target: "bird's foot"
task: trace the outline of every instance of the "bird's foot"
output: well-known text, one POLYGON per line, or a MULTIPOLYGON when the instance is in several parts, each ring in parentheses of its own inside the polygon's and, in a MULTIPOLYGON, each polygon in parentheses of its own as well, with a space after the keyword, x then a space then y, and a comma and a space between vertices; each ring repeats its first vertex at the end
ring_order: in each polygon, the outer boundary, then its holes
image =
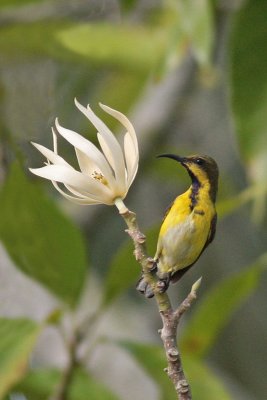
MULTIPOLYGON (((144 276, 144 274, 142 274, 140 279, 139 280, 136 285, 136 289, 147 298, 151 298, 155 295, 151 286, 146 280, 144 276)), ((157 263, 155 260, 151 258, 149 261, 151 266, 150 267, 150 272, 154 275, 157 271, 157 263)))
POLYGON ((170 275, 166 276, 162 277, 164 278, 159 278, 159 282, 158 280, 156 287, 158 292, 162 294, 163 293, 165 293, 169 286, 170 282, 170 275))
MULTIPOLYGON (((166 292, 169 286, 171 278, 171 274, 167 273, 163 274, 165 275, 158 276, 158 281, 157 282, 153 290, 151 286, 149 283, 148 283, 144 275, 143 273, 140 278, 136 285, 136 289, 147 298, 152 298, 154 295, 154 290, 158 293, 162 294, 166 292)), ((157 266, 157 261, 151 259, 151 266, 150 270, 153 275, 158 274, 156 275, 160 275, 159 274, 157 266)))
POLYGON ((146 282, 145 277, 144 279, 143 274, 137 283, 136 286, 136 288, 137 290, 146 297, 148 298, 152 298, 154 295, 154 293, 150 284, 146 282))

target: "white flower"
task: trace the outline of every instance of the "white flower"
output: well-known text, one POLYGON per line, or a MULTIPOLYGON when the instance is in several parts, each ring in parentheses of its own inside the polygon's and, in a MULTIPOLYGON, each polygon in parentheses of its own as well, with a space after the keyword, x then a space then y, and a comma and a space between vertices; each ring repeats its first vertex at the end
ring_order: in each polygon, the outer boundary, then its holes
POLYGON ((118 120, 126 129, 123 146, 121 146, 117 139, 105 124, 94 113, 88 105, 86 109, 75 98, 75 103, 77 107, 90 121, 98 131, 97 136, 102 152, 92 143, 79 134, 71 130, 62 127, 56 118, 55 124, 57 132, 71 144, 75 149, 80 171, 76 170, 59 155, 57 149, 57 137, 54 129, 52 128, 54 148, 52 151, 39 144, 31 143, 47 158, 48 162, 45 167, 29 170, 33 173, 44 178, 51 180, 56 189, 66 198, 78 204, 86 205, 97 204, 118 205, 123 204, 122 201, 125 197, 137 173, 139 157, 138 146, 135 130, 130 122, 122 113, 102 104, 99 105, 103 110, 118 120), (58 183, 64 184, 62 189, 58 183))

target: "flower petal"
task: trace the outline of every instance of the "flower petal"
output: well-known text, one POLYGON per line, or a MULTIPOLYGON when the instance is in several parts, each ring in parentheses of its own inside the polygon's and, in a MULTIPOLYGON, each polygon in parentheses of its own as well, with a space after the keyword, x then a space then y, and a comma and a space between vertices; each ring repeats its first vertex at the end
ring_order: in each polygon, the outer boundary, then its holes
POLYGON ((104 136, 99 133, 97 135, 99 143, 105 156, 112 167, 113 168, 116 180, 116 186, 119 190, 124 192, 126 189, 126 169, 122 151, 120 147, 120 152, 123 160, 119 160, 119 155, 115 153, 117 152, 112 148, 112 145, 107 142, 104 137, 104 136))
POLYGON ((136 156, 138 156, 139 151, 138 150, 138 144, 136 135, 135 130, 133 126, 126 116, 122 113, 105 105, 101 103, 99 103, 100 107, 106 112, 112 116, 116 119, 126 128, 130 135, 132 139, 133 144, 135 151, 136 156))
POLYGON ((76 148, 87 155, 98 167, 110 185, 114 185, 115 180, 110 167, 108 163, 103 155, 95 145, 83 137, 79 134, 71 130, 65 128, 60 125, 56 118, 56 127, 61 136, 62 136, 70 143, 76 148))
POLYGON ((80 149, 75 148, 75 150, 79 166, 81 170, 85 175, 92 176, 93 173, 96 172, 101 172, 98 167, 86 154, 79 150, 80 149))
POLYGON ((57 154, 58 154, 57 138, 57 136, 54 128, 52 127, 53 143, 54 153, 57 154))
POLYGON ((132 140, 130 136, 129 132, 127 132, 124 137, 124 147, 125 157, 127 169, 127 184, 128 188, 130 187, 136 175, 138 168, 138 158, 134 153, 132 144, 133 144, 132 140))
POLYGON ((52 183, 58 192, 66 198, 74 203, 81 205, 87 205, 100 204, 101 202, 88 198, 90 197, 82 198, 76 197, 68 194, 63 191, 55 181, 52 181, 52 183))
POLYGON ((127 183, 128 189, 136 175, 138 169, 139 155, 138 144, 136 135, 135 130, 133 126, 126 116, 120 112, 109 107, 103 104, 99 103, 102 109, 111 115, 115 118, 127 129, 127 133, 125 134, 124 141, 124 150, 125 158, 127 169, 127 183))
POLYGON ((82 195, 85 193, 91 198, 97 201, 105 203, 110 202, 110 199, 113 198, 113 194, 108 187, 104 185, 98 181, 90 177, 85 176, 81 173, 64 166, 58 165, 49 165, 44 167, 35 169, 30 169, 31 172, 37 175, 50 180, 53 181, 64 183, 65 185, 69 185, 79 192, 80 190, 82 195))
POLYGON ((52 163, 58 165, 63 165, 68 166, 68 167, 73 169, 73 167, 69 164, 61 157, 56 153, 45 147, 39 144, 32 142, 30 143, 39 151, 52 163))
POLYGON ((68 191, 75 195, 76 196, 82 198, 86 198, 88 197, 88 193, 84 192, 80 189, 78 190, 80 191, 78 191, 71 186, 66 184, 64 184, 64 185, 68 191))
POLYGON ((108 127, 104 124, 102 120, 98 118, 89 106, 88 104, 87 109, 83 106, 75 99, 75 103, 77 107, 90 121, 96 128, 99 132, 98 137, 99 142, 103 152, 114 171, 117 182, 120 185, 122 185, 121 189, 124 190, 126 182, 125 181, 125 164, 123 154, 121 147, 119 143, 113 134, 108 127))

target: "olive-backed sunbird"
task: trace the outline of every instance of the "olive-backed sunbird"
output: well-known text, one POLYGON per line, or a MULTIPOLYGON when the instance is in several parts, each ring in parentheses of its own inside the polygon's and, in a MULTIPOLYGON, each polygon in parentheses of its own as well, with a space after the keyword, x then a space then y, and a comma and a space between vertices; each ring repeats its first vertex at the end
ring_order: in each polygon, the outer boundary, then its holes
MULTIPOLYGON (((162 223, 159 234, 156 253, 154 257, 154 267, 160 283, 160 292, 166 292, 170 282, 175 283, 193 266, 207 246, 211 243, 215 236, 217 217, 215 205, 218 186, 218 177, 219 175, 217 163, 209 156, 202 156, 196 155, 185 157, 169 154, 163 154, 157 157, 166 157, 175 160, 179 163, 187 170, 192 182, 188 190, 176 198, 168 209, 162 223)), ((142 275, 137 285, 137 289, 147 297, 153 297, 153 290, 142 275)))

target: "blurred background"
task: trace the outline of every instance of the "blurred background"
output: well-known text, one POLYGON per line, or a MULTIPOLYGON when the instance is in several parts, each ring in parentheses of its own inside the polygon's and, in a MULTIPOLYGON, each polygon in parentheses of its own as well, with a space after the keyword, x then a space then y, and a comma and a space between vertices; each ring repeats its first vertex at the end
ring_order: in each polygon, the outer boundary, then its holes
MULTIPOLYGON (((75 96, 83 105, 89 104, 114 132, 121 133, 121 127, 101 110, 97 103, 101 102, 126 114, 136 129, 141 155, 139 171, 126 199, 127 206, 136 212, 141 229, 147 234, 149 254, 153 256, 159 227, 166 209, 173 199, 191 183, 185 171, 169 160, 156 159, 157 155, 166 152, 182 155, 208 154, 217 160, 220 170, 218 205, 219 218, 216 239, 194 267, 179 283, 169 290, 174 306, 184 299, 196 279, 203 277, 198 299, 184 318, 179 330, 178 340, 194 399, 261 400, 266 399, 267 329, 266 273, 267 113, 267 2, 260 0, 18 0, 2 0, 0 6, 0 242, 0 398, 11 400, 43 400, 55 396, 60 385, 66 386, 68 393, 56 400, 119 399, 175 400, 175 394, 164 372, 165 362, 158 333, 161 323, 154 301, 142 298, 134 289, 140 270, 132 255, 133 248, 115 207, 99 206, 78 206, 64 200, 48 182, 31 175, 27 168, 43 166, 43 157, 31 146, 30 140, 52 148, 51 127, 58 116, 62 125, 80 133, 97 144, 95 130, 74 105, 75 96)), ((74 148, 59 140, 59 152, 75 166, 74 148)))

